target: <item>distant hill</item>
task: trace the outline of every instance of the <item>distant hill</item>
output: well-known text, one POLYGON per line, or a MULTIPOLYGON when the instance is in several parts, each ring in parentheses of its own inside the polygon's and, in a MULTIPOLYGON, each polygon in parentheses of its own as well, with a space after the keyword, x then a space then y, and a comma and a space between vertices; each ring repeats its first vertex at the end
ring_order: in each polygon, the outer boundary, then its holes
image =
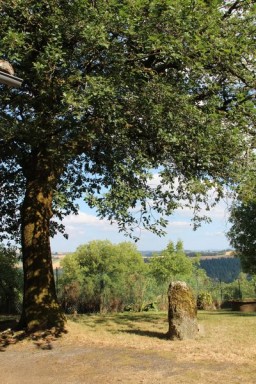
MULTIPOLYGON (((225 257, 226 258, 233 258, 234 256, 234 251, 229 249, 228 250, 208 251, 199 251, 185 250, 186 255, 189 257, 194 257, 198 254, 200 254, 202 260, 203 259, 221 258, 225 257)), ((162 251, 146 250, 144 251, 140 251, 143 257, 151 257, 153 254, 157 254, 161 252, 162 251)))
MULTIPOLYGON (((198 254, 200 254, 200 267, 205 270, 208 276, 213 279, 227 283, 229 283, 237 279, 240 272, 242 271, 241 268, 240 260, 234 256, 234 250, 209 251, 204 251, 198 252, 187 250, 189 251, 185 251, 188 257, 194 257, 198 254)), ((143 257, 145 262, 148 262, 150 257, 154 254, 159 253, 159 251, 152 251, 141 251, 143 257)))
POLYGON ((198 254, 200 254, 202 260, 203 259, 207 259, 226 258, 234 258, 235 256, 234 250, 229 249, 227 250, 209 251, 197 251, 199 252, 191 251, 185 251, 186 255, 190 257, 194 257, 198 254))
POLYGON ((229 283, 237 279, 241 271, 242 273, 241 264, 239 258, 229 257, 224 257, 220 258, 200 259, 200 267, 205 270, 208 276, 213 279, 227 283, 229 283))
MULTIPOLYGON (((235 257, 235 252, 229 249, 228 250, 216 251, 205 251, 199 252, 201 256, 200 259, 200 267, 205 270, 208 276, 213 279, 227 283, 229 283, 237 279, 240 272, 242 272, 241 266, 240 259, 235 257)), ((192 252, 187 256, 192 256, 196 254, 192 252)))
POLYGON ((143 257, 150 257, 154 254, 157 254, 161 252, 162 251, 145 250, 147 251, 140 251, 140 253, 141 253, 143 257))

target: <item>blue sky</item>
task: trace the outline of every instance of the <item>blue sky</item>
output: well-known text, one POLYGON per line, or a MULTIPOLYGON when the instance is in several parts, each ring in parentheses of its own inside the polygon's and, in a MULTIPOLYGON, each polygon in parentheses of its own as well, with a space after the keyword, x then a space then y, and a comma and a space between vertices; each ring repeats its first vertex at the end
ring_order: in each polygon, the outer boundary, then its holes
MULTIPOLYGON (((192 215, 190 209, 179 210, 173 215, 169 217, 169 223, 166 230, 167 234, 163 237, 159 237, 145 230, 140 232, 140 239, 137 243, 138 250, 161 250, 165 248, 169 241, 173 241, 182 240, 186 250, 218 250, 230 248, 229 242, 225 234, 229 228, 228 219, 228 202, 223 200, 215 207, 211 211, 207 213, 212 220, 211 224, 203 223, 198 230, 194 231, 192 227, 191 218, 192 215)), ((53 238, 51 244, 53 252, 73 252, 79 245, 84 244, 92 240, 109 240, 114 243, 125 241, 131 241, 130 239, 119 233, 116 224, 112 225, 106 220, 101 220, 96 216, 95 212, 82 203, 78 215, 67 216, 63 222, 69 236, 68 241, 60 234, 53 238)))

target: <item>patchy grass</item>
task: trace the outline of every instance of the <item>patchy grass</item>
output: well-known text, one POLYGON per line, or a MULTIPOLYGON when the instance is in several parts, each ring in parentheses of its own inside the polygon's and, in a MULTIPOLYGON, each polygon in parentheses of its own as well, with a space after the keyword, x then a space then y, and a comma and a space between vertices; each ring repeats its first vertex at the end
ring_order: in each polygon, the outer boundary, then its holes
POLYGON ((166 313, 148 312, 135 313, 129 312, 128 313, 93 315, 85 315, 69 316, 69 320, 68 324, 73 328, 71 334, 73 334, 75 326, 81 337, 82 336, 93 341, 100 341, 101 344, 105 343, 109 345, 121 345, 129 347, 133 347, 137 342, 138 336, 141 339, 140 344, 142 349, 144 343, 146 348, 152 341, 156 346, 159 340, 166 340, 166 333, 168 329, 168 326, 166 313))
POLYGON ((109 314, 82 315, 68 316, 68 327, 70 327, 70 335, 78 332, 81 338, 92 339, 94 342, 99 341, 109 344, 117 345, 123 343, 129 347, 139 336, 141 348, 147 347, 148 342, 156 347, 160 342, 161 348, 167 347, 169 351, 170 345, 190 344, 194 344, 203 348, 207 345, 207 350, 211 350, 225 348, 229 350, 242 352, 243 346, 250 350, 250 346, 254 346, 253 340, 256 335, 256 313, 249 313, 226 311, 199 311, 198 315, 199 331, 197 339, 174 343, 165 338, 168 328, 167 314, 164 312, 152 312, 109 314))
POLYGON ((255 384, 256 370, 255 366, 256 356, 255 338, 256 334, 256 313, 249 313, 222 311, 215 311, 209 312, 199 311, 198 318, 200 331, 196 340, 173 341, 167 340, 165 336, 168 330, 167 314, 158 312, 85 315, 69 316, 67 328, 68 333, 54 342, 52 350, 48 352, 44 351, 35 353, 31 345, 27 342, 22 342, 18 345, 10 346, 1 356, 3 366, 11 369, 8 384, 15 384, 14 370, 17 365, 19 369, 19 384, 23 384, 20 373, 24 371, 24 383, 33 378, 27 376, 26 370, 33 362, 36 356, 41 356, 40 364, 34 366, 33 371, 38 383, 66 382, 74 384, 85 383, 106 383, 185 384, 242 384, 255 384), (12 351, 11 359, 7 356, 12 351))
POLYGON ((209 384, 218 382, 218 384, 235 383, 255 383, 256 371, 255 367, 256 355, 256 346, 255 342, 256 332, 256 313, 248 313, 225 311, 198 311, 199 332, 196 340, 174 341, 167 340, 165 336, 168 329, 167 313, 132 313, 97 315, 79 315, 69 319, 70 334, 77 337, 78 342, 89 342, 111 348, 133 349, 137 351, 146 351, 147 358, 152 353, 152 359, 160 358, 164 361, 169 361, 184 367, 178 375, 178 383, 205 383, 209 384))

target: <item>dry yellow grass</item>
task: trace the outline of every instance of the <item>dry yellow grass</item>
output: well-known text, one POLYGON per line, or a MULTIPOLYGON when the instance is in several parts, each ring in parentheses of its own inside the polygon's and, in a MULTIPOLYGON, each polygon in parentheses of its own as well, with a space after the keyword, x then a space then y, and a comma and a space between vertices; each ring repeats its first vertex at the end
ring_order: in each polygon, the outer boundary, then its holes
POLYGON ((67 329, 68 333, 53 343, 53 349, 49 351, 37 350, 31 342, 24 341, 18 345, 10 346, 1 354, 0 365, 0 382, 11 384, 24 384, 36 382, 40 384, 60 383, 75 384, 173 384, 256 384, 256 370, 255 366, 256 356, 255 338, 256 334, 256 313, 240 313, 218 311, 214 312, 200 312, 198 316, 200 329, 197 340, 175 341, 170 341, 165 338, 168 326, 166 313, 134 313, 106 315, 83 315, 69 318, 67 329))
MULTIPOLYGON (((176 366, 175 383, 219 383, 217 384, 236 383, 256 384, 256 370, 255 366, 256 356, 256 347, 255 343, 256 331, 256 313, 241 313, 225 311, 202 312, 198 313, 199 327, 200 331, 196 340, 176 341, 166 340, 164 336, 168 329, 168 325, 165 313, 118 314, 112 315, 79 316, 69 323, 69 337, 79 343, 92 343, 102 347, 119 348, 146 353, 148 357, 152 355, 166 361, 174 362, 176 366)), ((172 383, 174 378, 166 378, 166 383, 172 383)))

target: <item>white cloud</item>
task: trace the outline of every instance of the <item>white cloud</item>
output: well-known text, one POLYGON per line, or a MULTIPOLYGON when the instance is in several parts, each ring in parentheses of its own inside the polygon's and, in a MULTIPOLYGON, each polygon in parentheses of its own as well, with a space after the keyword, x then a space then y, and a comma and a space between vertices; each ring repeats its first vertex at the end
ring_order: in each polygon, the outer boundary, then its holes
POLYGON ((187 228, 191 227, 191 223, 190 222, 182 221, 171 221, 168 223, 168 227, 181 228, 187 228))
POLYGON ((97 236, 97 233, 112 232, 117 232, 118 228, 115 223, 111 224, 107 219, 101 219, 95 215, 91 214, 81 211, 79 211, 77 215, 71 214, 73 215, 66 216, 63 220, 63 224, 65 225, 66 231, 69 235, 74 235, 76 236, 88 233, 88 230, 93 231, 97 236))
POLYGON ((225 232, 223 231, 210 232, 207 231, 203 234, 207 237, 216 238, 222 237, 225 238, 225 232))
MULTIPOLYGON (((209 210, 207 210, 203 203, 200 211, 200 215, 204 216, 205 215, 211 218, 211 219, 215 219, 228 220, 229 212, 228 212, 232 202, 232 199, 228 197, 227 191, 224 190, 224 195, 227 195, 224 199, 220 200, 216 205, 209 210)), ((193 208, 186 207, 186 201, 180 201, 183 207, 177 209, 173 214, 177 213, 183 217, 190 219, 193 217, 193 208)), ((161 177, 159 173, 152 174, 152 179, 147 183, 152 187, 156 187, 161 184, 161 177)), ((216 190, 212 187, 207 194, 209 203, 214 203, 217 196, 216 190)), ((179 185, 178 178, 176 178, 174 182, 174 189, 176 190, 179 185)), ((168 189, 168 185, 163 186, 163 191, 168 189)))
POLYGON ((148 185, 152 187, 157 187, 160 183, 161 185, 161 175, 160 177, 159 173, 156 173, 152 174, 152 175, 148 182, 148 185))
POLYGON ((77 215, 70 215, 65 217, 63 221, 64 225, 82 225, 80 224, 87 225, 105 225, 107 221, 105 220, 101 220, 97 217, 93 215, 91 215, 81 211, 79 211, 77 215))
MULTIPOLYGON (((209 224, 202 223, 202 225, 197 231, 193 231, 193 224, 191 220, 193 216, 193 210, 187 207, 177 209, 171 216, 167 217, 168 223, 166 230, 167 233, 165 237, 161 238, 145 230, 137 228, 135 232, 141 239, 138 244, 140 249, 163 249, 170 240, 175 242, 179 239, 183 239, 186 249, 219 249, 229 247, 225 235, 229 215, 228 208, 232 201, 227 198, 222 200, 208 212, 203 205, 200 214, 208 216, 213 222, 209 224)), ((64 218, 63 223, 69 236, 69 240, 63 244, 63 237, 57 235, 52 242, 55 250, 73 250, 79 245, 95 239, 108 239, 114 242, 127 241, 123 234, 119 233, 117 224, 111 225, 107 219, 99 219, 93 210, 87 213, 88 207, 81 203, 81 209, 77 215, 70 215, 64 218)), ((149 181, 150 187, 157 187, 161 182, 161 176, 156 172, 149 181)), ((209 194, 210 198, 214 200, 216 193, 212 190, 209 194)), ((132 210, 135 215, 140 208, 139 203, 136 208, 132 210)), ((178 183, 175 180, 175 189, 178 183)))
MULTIPOLYGON (((227 221, 229 216, 228 207, 224 201, 220 201, 217 205, 209 210, 208 209, 207 211, 205 207, 202 207, 199 213, 202 216, 206 216, 214 220, 214 219, 223 220, 227 221)), ((189 219, 193 218, 193 210, 192 208, 184 207, 185 208, 181 208, 177 209, 175 213, 182 217, 189 219)))

